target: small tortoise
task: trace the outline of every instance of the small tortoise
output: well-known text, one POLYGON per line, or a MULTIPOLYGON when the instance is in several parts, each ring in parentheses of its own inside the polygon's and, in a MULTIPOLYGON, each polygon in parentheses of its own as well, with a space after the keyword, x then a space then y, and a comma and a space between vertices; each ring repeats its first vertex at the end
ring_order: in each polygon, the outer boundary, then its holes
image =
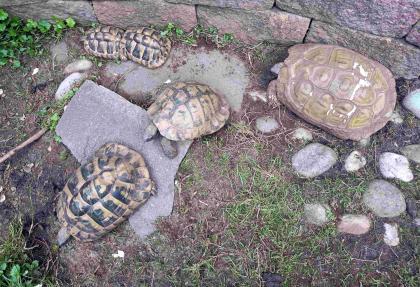
POLYGON ((64 244, 70 236, 83 241, 91 241, 97 239, 128 218, 137 208, 148 200, 150 196, 155 194, 155 184, 151 179, 148 169, 142 156, 134 150, 119 144, 112 143, 104 145, 95 153, 95 157, 89 162, 83 165, 71 176, 63 190, 57 206, 57 215, 63 226, 58 234, 57 239, 59 245, 64 244))
POLYGON ((222 128, 229 117, 229 105, 224 97, 215 93, 206 85, 195 83, 178 82, 167 87, 158 95, 156 101, 151 105, 147 111, 152 122, 146 129, 145 136, 146 141, 151 140, 159 131, 162 136, 161 143, 165 155, 170 158, 174 158, 178 154, 175 141, 192 140, 201 136, 213 133, 222 128))
POLYGON ((159 32, 153 29, 144 27, 137 29, 130 29, 126 31, 116 28, 107 26, 103 27, 98 27, 90 31, 82 39, 84 47, 87 53, 91 54, 98 57, 110 59, 131 60, 144 66, 152 69, 157 68, 164 64, 168 57, 171 49, 171 41, 167 38, 161 37, 159 32))
POLYGON ((290 48, 288 57, 280 69, 277 80, 271 82, 267 91, 269 99, 277 99, 299 116, 311 123, 329 132, 342 139, 360 140, 366 138, 380 129, 388 122, 395 106, 396 100, 395 81, 390 71, 379 63, 369 59, 351 50, 339 46, 315 44, 300 44, 290 48))

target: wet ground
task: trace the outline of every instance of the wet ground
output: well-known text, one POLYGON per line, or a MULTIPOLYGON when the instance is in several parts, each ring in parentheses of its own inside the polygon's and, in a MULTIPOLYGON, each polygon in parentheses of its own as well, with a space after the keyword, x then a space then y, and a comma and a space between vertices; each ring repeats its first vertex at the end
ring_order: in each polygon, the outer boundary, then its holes
MULTIPOLYGON (((160 221, 158 231, 145 241, 140 241, 126 222, 104 238, 94 243, 80 243, 72 240, 59 250, 54 244, 55 236, 59 228, 55 212, 57 197, 70 173, 79 165, 64 146, 55 142, 51 133, 20 152, 9 161, 0 166, 0 184, 7 199, 0 206, 0 239, 5 237, 8 225, 15 216, 22 216, 25 224, 25 233, 32 248, 31 255, 45 265, 53 263, 57 284, 64 286, 262 286, 268 282, 266 286, 401 286, 419 286, 419 233, 408 214, 386 221, 400 223, 401 245, 391 248, 383 243, 383 220, 373 217, 361 203, 361 196, 369 180, 380 177, 377 164, 377 156, 384 151, 398 151, 401 146, 420 142, 420 121, 399 106, 404 123, 400 125, 390 123, 371 138, 370 146, 360 147, 356 142, 339 140, 304 122, 282 107, 274 109, 261 102, 255 102, 245 95, 241 110, 234 113, 229 124, 218 133, 195 141, 182 164, 177 177, 178 184, 173 215, 160 221), (331 147, 340 154, 339 162, 328 172, 313 180, 298 179, 291 171, 290 157, 305 144, 291 139, 291 132, 298 127, 304 127, 312 131, 315 140, 331 147), (321 228, 306 227, 301 220, 303 203, 315 201, 329 203, 336 215, 353 212, 368 214, 374 221, 374 228, 367 235, 355 236, 338 234, 333 223, 321 228), (360 150, 368 159, 367 167, 351 176, 343 170, 344 158, 354 149, 360 150), (255 119, 262 115, 270 115, 279 121, 281 127, 276 133, 269 135, 258 134, 254 129, 255 119), (124 251, 124 258, 113 257, 119 250, 124 251)), ((49 56, 25 60, 21 69, 2 68, 0 86, 5 96, 0 96, 0 155, 12 148, 39 129, 38 112, 53 101, 56 88, 64 77, 62 73, 65 64, 84 54, 76 40, 80 35, 75 30, 65 37, 71 53, 66 63, 57 65, 49 56), (31 76, 33 68, 41 69, 37 75, 31 76)), ((264 58, 259 53, 225 49, 225 53, 235 54, 250 71, 250 83, 247 91, 259 88, 265 89, 270 79, 275 77, 268 71, 276 59, 284 58, 284 48, 272 46, 264 58)), ((409 184, 395 181, 406 197, 420 204, 420 166, 411 164, 416 179, 409 184)), ((398 100, 419 84, 414 81, 398 80, 398 100)), ((89 78, 99 83, 106 63, 92 58, 96 66, 89 78)))

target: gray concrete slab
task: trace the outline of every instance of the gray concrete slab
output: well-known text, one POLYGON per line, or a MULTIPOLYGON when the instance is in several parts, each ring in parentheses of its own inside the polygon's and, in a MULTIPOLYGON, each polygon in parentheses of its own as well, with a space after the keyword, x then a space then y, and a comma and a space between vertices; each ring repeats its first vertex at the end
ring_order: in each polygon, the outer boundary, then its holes
POLYGON ((174 193, 174 179, 180 163, 191 145, 191 141, 179 142, 179 154, 175 159, 169 159, 163 154, 158 139, 148 142, 143 141, 144 130, 150 122, 147 115, 146 111, 138 106, 132 104, 117 94, 87 79, 72 99, 66 109, 58 124, 56 131, 64 143, 81 164, 85 163, 99 147, 106 143, 115 142, 123 144, 141 153, 148 165, 151 175, 157 186, 157 195, 152 197, 149 201, 130 217, 129 222, 139 236, 144 238, 155 230, 154 223, 158 217, 170 215, 173 207, 174 193))

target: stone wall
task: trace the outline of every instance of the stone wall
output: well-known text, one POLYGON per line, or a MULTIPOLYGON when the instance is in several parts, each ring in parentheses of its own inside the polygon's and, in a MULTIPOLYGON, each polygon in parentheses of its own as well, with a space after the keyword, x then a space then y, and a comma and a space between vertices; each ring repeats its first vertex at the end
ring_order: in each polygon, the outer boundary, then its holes
POLYGON ((232 33, 239 39, 247 43, 253 44, 263 41, 274 43, 283 46, 289 46, 297 43, 310 42, 337 44, 357 51, 384 64, 393 72, 395 77, 418 78, 420 74, 420 0, 414 0, 288 0, 141 0, 119 1, 20 0, 0 0, 0 5, 13 14, 26 18, 49 18, 53 15, 63 18, 70 16, 82 24, 86 25, 93 22, 125 28, 131 26, 154 25, 162 26, 169 22, 173 22, 187 31, 192 29, 197 24, 217 27, 221 33, 232 33))

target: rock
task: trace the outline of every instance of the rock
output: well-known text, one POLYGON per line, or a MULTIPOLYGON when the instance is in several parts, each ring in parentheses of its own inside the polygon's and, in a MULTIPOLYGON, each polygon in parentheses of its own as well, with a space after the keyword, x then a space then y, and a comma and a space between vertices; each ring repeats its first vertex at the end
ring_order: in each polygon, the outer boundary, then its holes
POLYGON ((420 218, 416 218, 414 221, 415 225, 418 227, 420 227, 420 218))
POLYGON ((67 42, 61 41, 60 42, 56 44, 51 47, 51 55, 54 62, 60 64, 68 60, 68 47, 66 43, 67 42))
POLYGON ((406 96, 403 101, 403 106, 408 110, 412 112, 416 117, 420 119, 420 89, 418 89, 413 91, 406 96))
POLYGON ((364 215, 359 215, 347 214, 342 216, 340 221, 337 226, 339 232, 351 234, 355 235, 359 235, 364 234, 368 232, 371 226, 371 221, 368 217, 364 215))
POLYGON ((409 79, 416 79, 420 73, 420 50, 414 46, 407 43, 400 39, 396 39, 378 36, 358 31, 343 27, 333 25, 313 20, 304 42, 315 43, 324 43, 342 46, 358 52, 381 63, 393 72, 395 78, 403 77, 409 79))
POLYGON ((145 159, 152 177, 157 186, 157 195, 148 200, 146 204, 133 214, 129 219, 131 225, 139 236, 143 238, 155 230, 154 222, 158 217, 171 215, 174 196, 174 178, 178 168, 192 141, 178 142, 178 156, 172 160, 168 159, 162 152, 158 138, 148 142, 142 141, 144 130, 150 122, 145 110, 136 105, 132 104, 113 92, 91 81, 87 80, 72 99, 59 122, 56 130, 63 142, 82 165, 99 147, 106 143, 117 142, 125 145, 141 153, 145 159))
POLYGON ((398 226, 397 224, 392 224, 384 223, 385 232, 384 237, 384 241, 387 245, 391 246, 395 246, 399 245, 398 226))
POLYGON ((238 39, 247 43, 258 43, 262 41, 286 45, 290 45, 302 42, 305 36, 311 19, 281 11, 276 8, 263 11, 252 11, 236 9, 222 8, 203 6, 197 6, 197 15, 199 24, 208 27, 212 26, 217 27, 220 33, 232 33, 238 39))
POLYGON ((314 204, 305 204, 304 207, 304 214, 305 222, 308 224, 312 224, 314 225, 321 226, 325 224, 329 221, 327 211, 328 213, 332 214, 328 206, 322 204, 316 203, 312 203, 314 204))
POLYGON ((384 180, 373 180, 369 185, 368 190, 364 193, 363 197, 363 201, 366 206, 371 209, 374 214, 379 217, 394 217, 398 216, 403 213, 406 209, 406 205, 404 197, 402 193, 397 187, 390 183, 384 180))
POLYGON ((235 0, 216 0, 218 1, 210 0, 165 0, 166 2, 175 3, 179 3, 191 5, 197 5, 210 6, 241 9, 254 10, 262 10, 271 9, 274 4, 274 0, 243 0, 239 1, 235 0))
POLYGON ((296 140, 308 141, 312 141, 313 137, 311 132, 308 130, 304 128, 298 128, 296 129, 295 129, 292 135, 292 138, 296 140))
POLYGON ((313 143, 306 146, 298 152, 292 157, 292 165, 295 171, 300 175, 304 177, 311 178, 318 176, 330 169, 337 161, 337 155, 334 150, 324 145, 317 143, 313 143))
POLYGON ((393 5, 386 1, 359 0, 356 2, 345 0, 328 1, 318 0, 282 0, 276 2, 276 6, 285 11, 315 19, 323 22, 327 22, 378 35, 401 38, 408 33, 419 17, 418 11, 419 7, 417 0, 405 0, 393 5))
POLYGON ((279 127, 279 125, 277 121, 273 118, 269 116, 264 116, 256 119, 256 129, 262 133, 267 134, 265 133, 270 133, 278 129, 279 127))
POLYGON ((41 1, 37 0, 31 1, 13 0, 11 1, 0 1, 0 6, 12 14, 21 17, 19 18, 39 20, 46 19, 50 20, 54 16, 55 16, 61 19, 65 19, 71 17, 79 24, 86 25, 90 25, 94 22, 97 22, 91 3, 88 1, 77 1, 55 0, 51 0, 41 1))
POLYGON ((283 281, 284 283, 284 278, 280 274, 268 272, 263 272, 262 275, 262 280, 264 283, 264 287, 277 287, 282 286, 283 281))
POLYGON ((267 102, 266 92, 261 90, 256 90, 248 93, 248 94, 254 102, 257 101, 267 102))
POLYGON ((402 124, 404 121, 402 117, 398 111, 396 109, 392 114, 390 120, 392 122, 395 124, 402 124))
POLYGON ((413 199, 406 199, 406 208, 407 212, 412 218, 416 218, 417 214, 417 210, 416 201, 413 199))
POLYGON ((366 147, 370 145, 371 138, 369 137, 365 138, 364 138, 358 141, 359 145, 359 146, 364 147, 366 147))
POLYGON ((341 139, 359 140, 367 137, 384 127, 389 120, 396 103, 395 81, 390 71, 379 63, 351 50, 333 45, 311 44, 299 44, 289 48, 289 54, 285 61, 276 82, 276 97, 295 114, 310 123, 328 132, 341 139))
MULTIPOLYGON (((172 82, 181 81, 194 81, 206 84, 217 93, 224 95, 234 111, 240 110, 244 94, 249 82, 249 73, 244 63, 239 59, 234 56, 222 52, 218 50, 209 51, 204 48, 195 49, 187 48, 173 49, 166 63, 158 69, 153 70, 143 67, 131 62, 123 62, 120 64, 110 62, 106 65, 103 77, 109 81, 118 83, 117 92, 122 95, 135 102, 143 103, 151 98, 155 93, 156 89, 169 80, 172 82)), ((115 84, 109 84, 110 88, 115 88, 115 84)))
POLYGON ((386 178, 396 178, 401 180, 405 182, 410 182, 414 177, 409 165, 407 158, 401 155, 389 152, 385 152, 380 155, 379 160, 379 168, 382 175, 386 178))
POLYGON ((283 62, 280 62, 272 66, 272 68, 270 70, 272 73, 278 75, 281 68, 282 66, 283 68, 284 64, 283 62))
POLYGON ((163 27, 164 26, 171 22, 182 28, 184 31, 191 31, 194 26, 196 26, 197 22, 195 7, 182 4, 174 4, 166 2, 163 0, 143 0, 141 1, 92 1, 95 13, 98 17, 99 22, 104 25, 117 26, 115 27, 123 28, 145 26, 154 25, 163 27))
POLYGON ((365 157, 358 151, 352 151, 345 161, 345 170, 348 172, 353 172, 357 171, 365 166, 367 162, 365 157))
POLYGON ((415 46, 420 47, 420 21, 418 21, 411 30, 408 34, 405 39, 412 44, 417 45, 415 46))
POLYGON ((86 79, 87 75, 83 73, 77 73, 77 72, 71 74, 64 79, 60 84, 55 94, 55 98, 56 100, 60 100, 73 88, 77 86, 83 82, 86 79))
POLYGON ((92 68, 93 64, 92 62, 86 59, 82 59, 73 62, 69 64, 65 67, 64 72, 66 74, 70 74, 76 72, 84 72, 89 70, 92 68))
POLYGON ((402 148, 401 151, 407 158, 419 164, 420 164, 420 144, 416 144, 412 145, 408 145, 402 148))

